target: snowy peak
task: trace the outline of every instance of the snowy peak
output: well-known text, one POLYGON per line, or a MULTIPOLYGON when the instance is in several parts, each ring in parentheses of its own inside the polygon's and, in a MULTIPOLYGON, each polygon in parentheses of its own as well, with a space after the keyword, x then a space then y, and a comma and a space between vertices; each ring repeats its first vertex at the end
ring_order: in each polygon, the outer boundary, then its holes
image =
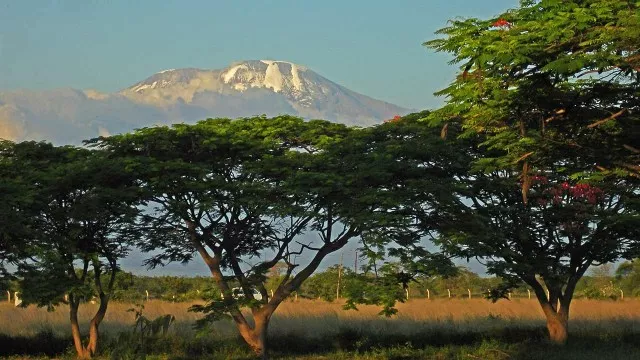
POLYGON ((203 71, 198 69, 189 68, 187 69, 182 69, 178 70, 174 69, 169 69, 161 71, 142 81, 137 83, 130 87, 122 91, 122 93, 136 93, 141 94, 147 91, 147 92, 154 89, 165 88, 169 88, 177 84, 182 84, 189 83, 194 78, 198 76, 198 73, 203 71))
POLYGON ((265 60, 251 60, 234 64, 227 68, 222 70, 221 75, 222 82, 237 91, 243 92, 249 89, 259 88, 266 89, 282 94, 288 99, 296 103, 300 106, 312 106, 314 94, 320 89, 320 83, 328 81, 310 70, 304 66, 285 61, 265 60))
POLYGON ((407 109, 354 92, 327 79, 304 66, 287 61, 265 60, 249 60, 235 63, 220 70, 190 68, 162 70, 117 93, 102 93, 94 90, 60 89, 37 91, 20 90, 12 91, 0 91, 0 138, 7 138, 18 141, 27 139, 50 140, 60 144, 78 143, 82 140, 98 136, 118 133, 146 126, 180 122, 189 123, 209 117, 224 117, 233 118, 260 115, 273 116, 289 114, 309 119, 324 119, 352 125, 369 126, 409 112, 407 109))
MULTIPOLYGON (((160 107, 169 111, 176 111, 176 106, 190 105, 190 111, 195 111, 205 116, 220 114, 214 110, 233 105, 241 111, 254 111, 272 114, 285 113, 294 114, 308 118, 321 118, 361 125, 370 125, 400 114, 406 114, 408 110, 385 102, 373 99, 345 88, 316 73, 307 67, 293 62, 263 59, 240 61, 220 70, 191 68, 162 70, 118 93, 135 103, 160 107), (239 103, 253 104, 241 109, 239 103)), ((181 107, 181 116, 184 111, 181 107)))
POLYGON ((308 68, 289 62, 283 61, 263 60, 257 61, 248 61, 233 65, 222 72, 221 76, 224 83, 229 84, 235 89, 239 91, 243 91, 249 88, 259 87, 272 89, 275 92, 281 92, 285 91, 292 92, 296 91, 300 92, 304 90, 304 83, 300 72, 306 72, 308 68))
POLYGON ((120 94, 139 102, 166 106, 177 101, 192 102, 200 93, 211 92, 222 94, 240 94, 250 90, 264 90, 281 95, 295 107, 304 107, 309 108, 329 94, 339 91, 337 85, 310 70, 304 66, 285 61, 265 60, 250 60, 235 63, 223 70, 189 69, 170 69, 161 71, 142 81, 120 92, 120 94))

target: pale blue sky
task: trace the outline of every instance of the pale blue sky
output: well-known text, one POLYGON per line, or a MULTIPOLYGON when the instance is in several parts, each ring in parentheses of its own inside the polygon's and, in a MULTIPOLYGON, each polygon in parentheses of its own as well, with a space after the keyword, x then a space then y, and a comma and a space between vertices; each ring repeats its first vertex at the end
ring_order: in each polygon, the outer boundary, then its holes
POLYGON ((369 1, 329 0, 318 1, 286 0, 225 1, 205 0, 0 0, 0 89, 92 88, 107 92, 122 89, 163 69, 188 67, 223 68, 233 61, 266 58, 291 61, 305 65, 331 80, 358 92, 416 110, 435 106, 442 101, 433 97, 432 93, 447 84, 453 77, 453 68, 447 65, 448 56, 434 53, 420 44, 434 37, 433 33, 452 17, 489 17, 516 6, 519 0, 427 0, 369 1))
MULTIPOLYGON (((413 109, 422 109, 436 106, 443 100, 434 98, 433 92, 447 85, 453 77, 454 67, 447 65, 448 57, 425 48, 420 44, 434 37, 434 31, 446 25, 447 20, 456 17, 489 17, 516 6, 519 0, 434 0, 360 1, 338 0, 309 1, 297 0, 252 1, 180 0, 0 0, 0 90, 72 87, 110 92, 122 89, 163 69, 191 67, 216 69, 225 67, 234 61, 265 58, 290 61, 305 65, 331 80, 357 92, 413 109)), ((208 274, 201 260, 197 259, 186 267, 177 264, 150 272, 154 274, 208 274)), ((136 253, 123 263, 127 270, 140 272, 141 255, 136 253)), ((344 250, 345 264, 353 264, 354 244, 344 250)), ((338 262, 340 252, 325 259, 324 265, 338 262)))

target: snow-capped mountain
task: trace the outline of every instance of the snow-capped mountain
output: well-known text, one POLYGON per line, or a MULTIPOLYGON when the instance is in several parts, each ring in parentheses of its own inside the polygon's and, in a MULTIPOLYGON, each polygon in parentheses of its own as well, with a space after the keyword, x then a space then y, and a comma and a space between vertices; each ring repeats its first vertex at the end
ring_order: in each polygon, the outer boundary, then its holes
POLYGON ((164 70, 119 92, 107 94, 91 90, 62 89, 45 91, 22 91, 0 92, 0 138, 21 139, 44 139, 62 143, 76 143, 86 138, 125 131, 144 126, 181 122, 191 122, 210 117, 238 117, 262 114, 273 116, 280 114, 290 114, 308 118, 317 118, 363 126, 375 124, 399 114, 406 114, 409 110, 349 90, 323 77, 304 66, 284 61, 264 60, 252 60, 235 63, 224 69, 214 70, 188 68, 164 70))

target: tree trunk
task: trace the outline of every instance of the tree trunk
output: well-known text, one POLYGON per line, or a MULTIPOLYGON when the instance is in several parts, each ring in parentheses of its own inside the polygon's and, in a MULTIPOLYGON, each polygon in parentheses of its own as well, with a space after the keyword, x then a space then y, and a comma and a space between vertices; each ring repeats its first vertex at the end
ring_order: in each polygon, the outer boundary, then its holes
POLYGON ((568 336, 568 318, 564 316, 561 311, 561 313, 555 313, 547 315, 547 327, 549 334, 550 340, 554 343, 560 345, 566 344, 568 336))
POLYGON ((253 328, 248 327, 238 326, 241 335, 259 359, 268 359, 267 350, 267 336, 268 326, 271 314, 267 314, 260 312, 254 315, 254 320, 255 324, 253 328))
MULTIPOLYGON (((261 307, 252 309, 255 325, 251 326, 237 306, 230 307, 229 312, 241 335, 257 356, 263 359, 267 359, 267 331, 270 318, 282 301, 302 284, 318 267, 325 256, 341 248, 352 238, 359 234, 352 227, 337 239, 322 247, 316 254, 307 266, 286 284, 281 284, 268 302, 261 307)), ((215 282, 223 293, 224 297, 230 301, 234 298, 221 270, 220 264, 222 259, 221 250, 211 256, 201 241, 197 232, 195 223, 189 220, 185 220, 189 233, 190 242, 194 246, 209 268, 215 282)), ((245 292, 246 296, 250 296, 249 286, 245 280, 239 267, 235 267, 234 272, 245 292)), ((331 226, 328 226, 328 233, 324 236, 331 240, 331 226)), ((231 254, 233 249, 227 249, 231 254)))
POLYGON ((548 298, 546 290, 533 278, 526 281, 533 289, 540 305, 546 318, 550 341, 558 345, 562 345, 566 344, 568 337, 568 330, 569 310, 574 290, 575 282, 571 282, 567 287, 564 294, 560 291, 551 287, 548 298))
POLYGON ((99 308, 97 312, 93 318, 90 323, 89 330, 89 342, 87 346, 87 349, 91 357, 96 354, 99 337, 99 326, 105 315, 106 314, 109 298, 107 295, 102 295, 100 300, 100 304, 99 308))
POLYGON ((99 337, 99 326, 106 313, 108 302, 108 296, 103 296, 101 300, 100 306, 96 314, 91 321, 89 327, 89 341, 86 347, 83 344, 79 326, 78 317, 79 300, 71 299, 70 304, 70 316, 72 336, 78 359, 91 359, 96 353, 99 337))
POLYGON ((91 356, 88 351, 83 345, 78 320, 78 316, 79 300, 71 299, 69 306, 70 310, 70 318, 72 335, 74 346, 76 350, 77 356, 80 359, 89 359, 91 356))

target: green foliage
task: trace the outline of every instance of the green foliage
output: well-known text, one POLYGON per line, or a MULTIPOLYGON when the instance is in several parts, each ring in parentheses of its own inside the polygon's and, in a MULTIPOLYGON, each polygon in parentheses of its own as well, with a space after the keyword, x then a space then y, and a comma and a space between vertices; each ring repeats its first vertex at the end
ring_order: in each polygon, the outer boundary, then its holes
POLYGON ((105 315, 117 272, 119 259, 127 255, 133 238, 137 237, 131 226, 137 217, 140 200, 138 187, 134 178, 130 177, 119 160, 106 157, 104 152, 69 146, 57 147, 46 143, 24 142, 16 144, 2 143, 0 182, 8 184, 11 191, 21 191, 8 201, 9 209, 0 209, 3 219, 8 212, 10 220, 16 220, 16 228, 0 229, 1 242, 13 248, 8 261, 16 265, 15 275, 17 279, 23 306, 30 304, 45 306, 50 310, 61 303, 69 304, 71 327, 77 330, 79 326, 77 314, 81 302, 97 297, 100 305, 91 321, 91 340, 88 346, 83 345, 79 331, 74 332, 74 342, 79 356, 90 356, 96 352, 98 327, 105 315))
MULTIPOLYGON (((443 214, 438 242, 449 252, 464 257, 476 257, 486 263, 488 271, 504 279, 507 286, 501 289, 502 295, 515 282, 524 281, 546 299, 546 293, 540 288, 539 281, 565 301, 570 301, 577 282, 592 264, 600 264, 614 261, 621 257, 634 256, 638 246, 637 224, 639 219, 636 208, 637 196, 635 188, 625 181, 604 181, 595 186, 586 183, 576 184, 560 170, 539 171, 529 190, 529 204, 523 204, 519 181, 520 177, 517 172, 504 170, 481 173, 475 173, 471 171, 462 178, 459 207, 443 214)), ((578 159, 564 158, 562 161, 576 163, 578 159)))
POLYGON ((615 276, 615 281, 618 286, 623 290, 626 295, 624 296, 640 296, 640 260, 635 259, 633 260, 624 262, 616 269, 615 276))
POLYGON ((496 156, 485 155, 477 160, 478 169, 512 168, 514 164, 526 162, 530 167, 545 168, 555 161, 558 153, 579 153, 589 166, 569 170, 569 175, 598 179, 604 176, 638 176, 640 120, 637 111, 640 101, 640 55, 637 40, 640 30, 640 18, 637 1, 615 0, 561 1, 544 0, 540 1, 523 1, 519 7, 489 19, 461 19, 450 21, 448 26, 437 32, 444 37, 424 43, 430 48, 452 54, 454 63, 461 64, 460 71, 454 82, 437 94, 447 96, 447 104, 425 118, 434 125, 453 121, 462 123, 467 137, 480 133, 486 135, 483 146, 504 151, 496 156))
POLYGON ((29 191, 29 185, 23 181, 19 171, 19 160, 15 159, 16 145, 10 141, 0 140, 0 258, 0 288, 9 288, 11 279, 16 279, 6 270, 6 265, 11 264, 15 265, 22 259, 30 253, 30 244, 22 240, 31 232, 28 222, 32 206, 36 200, 33 191, 29 191))
POLYGON ((433 253, 426 248, 425 236, 430 236, 436 230, 433 226, 441 215, 440 207, 447 208, 456 202, 454 187, 456 183, 451 181, 452 177, 464 168, 464 154, 457 152, 455 148, 443 139, 441 131, 421 124, 418 120, 428 115, 429 111, 408 115, 362 131, 361 136, 365 139, 361 143, 351 142, 352 151, 367 153, 370 160, 364 160, 388 171, 385 177, 375 175, 386 183, 388 207, 385 214, 404 218, 404 225, 394 227, 385 233, 372 228, 361 236, 361 254, 365 263, 365 272, 360 281, 359 290, 350 292, 348 307, 353 308, 356 303, 377 304, 383 306, 383 314, 394 314, 393 304, 405 298, 404 290, 417 276, 453 273, 454 269, 449 258, 437 253, 433 253))
MULTIPOLYGON (((210 119, 194 124, 140 129, 132 133, 94 140, 93 144, 126 163, 128 170, 135 174, 147 205, 137 226, 145 235, 138 245, 145 251, 160 250, 146 262, 150 267, 173 261, 189 262, 196 252, 205 261, 224 299, 211 298, 207 304, 193 306, 192 310, 206 313, 200 324, 231 316, 248 342, 263 335, 249 336, 250 331, 266 331, 266 326, 255 330, 239 309, 248 306, 254 314, 268 320, 279 304, 299 287, 317 268, 327 255, 338 250, 366 231, 371 231, 407 247, 420 238, 399 201, 413 195, 413 188, 404 185, 403 170, 394 157, 400 149, 390 147, 391 153, 383 153, 370 145, 371 135, 367 131, 319 120, 306 121, 289 115, 270 119, 259 117, 233 120, 225 119, 210 119), (287 266, 278 280, 269 281, 266 275, 270 268, 282 262, 287 266), (236 296, 231 289, 235 283, 242 289, 243 296, 236 296), (316 236, 302 238, 303 233, 316 236)), ((255 346, 261 352, 265 346, 255 346)))
POLYGON ((135 322, 132 332, 121 333, 117 339, 116 346, 111 350, 110 359, 115 360, 125 360, 146 359, 149 354, 153 353, 159 342, 166 339, 167 332, 171 324, 175 321, 175 317, 169 314, 160 316, 153 320, 148 319, 144 315, 144 305, 140 304, 136 304, 134 308, 129 309, 126 311, 135 313, 135 322))
POLYGON ((340 291, 344 297, 345 293, 345 289, 353 276, 353 270, 338 265, 334 265, 324 271, 316 273, 304 282, 299 291, 303 296, 315 299, 322 299, 326 301, 332 301, 336 300, 337 294, 338 280, 340 276, 340 291))
POLYGON ((410 281, 412 280, 399 264, 391 263, 386 263, 379 267, 377 274, 362 274, 352 279, 346 289, 345 294, 348 300, 344 308, 349 309, 357 310, 356 304, 367 304, 380 305, 383 307, 379 314, 389 317, 398 313, 394 306, 398 301, 404 302, 406 298, 405 291, 410 281))
POLYGON ((462 64, 455 80, 438 94, 447 97, 446 105, 426 116, 425 121, 431 125, 449 127, 458 123, 463 130, 452 139, 468 157, 469 166, 466 174, 459 177, 459 204, 450 208, 442 218, 438 242, 451 254, 486 261, 488 271, 501 277, 506 282, 490 294, 496 300, 517 282, 523 281, 533 288, 548 318, 558 315, 566 323, 568 310, 578 282, 590 266, 636 256, 640 243, 638 204, 640 184, 639 149, 640 120, 637 110, 640 105, 640 51, 636 43, 640 28, 640 14, 637 1, 610 0, 564 1, 521 1, 520 6, 491 19, 457 19, 438 32, 443 37, 425 43, 428 47, 454 55, 452 62, 462 64))
POLYGON ((22 212, 15 213, 28 230, 18 235, 22 244, 22 251, 14 252, 14 259, 18 266, 17 274, 21 279, 21 294, 25 304, 35 303, 41 306, 54 306, 62 301, 63 294, 87 298, 107 291, 99 280, 102 273, 113 274, 118 270, 117 260, 126 255, 131 234, 127 227, 136 217, 137 191, 135 185, 119 167, 119 162, 103 157, 100 152, 70 147, 57 147, 43 143, 26 142, 13 145, 3 153, 4 162, 14 176, 10 181, 19 185, 24 195, 13 200, 15 208, 22 212), (84 266, 78 271, 73 267, 78 263, 84 266))
POLYGON ((199 300, 203 299, 204 293, 210 290, 219 294, 220 290, 216 288, 209 277, 148 276, 142 276, 124 272, 117 272, 116 279, 111 298, 118 301, 125 302, 140 302, 146 299, 146 291, 149 291, 149 298, 162 300, 179 302, 199 300))

